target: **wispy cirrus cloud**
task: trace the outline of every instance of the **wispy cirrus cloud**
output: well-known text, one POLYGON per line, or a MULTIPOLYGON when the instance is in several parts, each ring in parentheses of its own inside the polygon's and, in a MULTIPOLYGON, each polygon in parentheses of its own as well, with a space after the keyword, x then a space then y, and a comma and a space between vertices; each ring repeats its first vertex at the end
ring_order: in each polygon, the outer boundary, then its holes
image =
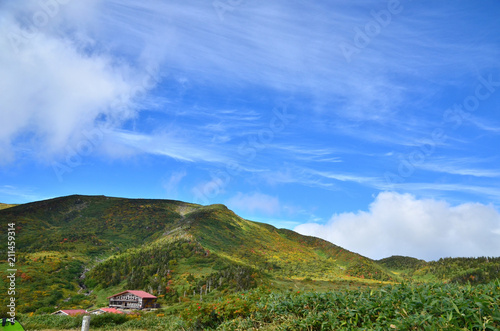
POLYGON ((271 183, 276 184, 299 184, 314 187, 322 187, 336 190, 340 188, 341 184, 346 182, 358 184, 364 186, 381 188, 380 187, 384 186, 383 178, 375 176, 368 176, 342 170, 335 171, 329 170, 318 170, 311 168, 291 164, 278 170, 267 173, 263 173, 262 176, 271 183))
POLYGON ((489 201, 495 202, 497 205, 500 200, 500 193, 495 183, 473 184, 450 182, 433 182, 429 181, 425 182, 413 181, 414 182, 391 184, 379 189, 393 190, 401 192, 411 192, 415 194, 423 195, 431 197, 445 197, 458 194, 466 194, 474 196, 477 198, 485 198, 489 201))
POLYGON ((467 117, 467 121, 478 128, 486 132, 496 134, 500 133, 500 123, 493 121, 490 118, 488 121, 483 118, 476 116, 470 115, 467 117))
MULTIPOLYGON (((374 191, 388 191, 407 192, 424 196, 443 198, 459 193, 480 199, 486 199, 490 201, 500 201, 500 193, 497 188, 495 182, 471 183, 464 183, 452 179, 436 181, 429 177, 419 175, 414 177, 409 177, 407 181, 401 182, 390 182, 384 176, 384 164, 376 163, 365 169, 360 167, 358 172, 349 171, 343 166, 336 170, 321 170, 317 168, 289 164, 277 170, 255 173, 259 178, 272 185, 282 185, 297 184, 309 187, 320 187, 324 189, 336 191, 343 189, 346 184, 354 184, 374 191)), ((456 175, 484 178, 497 178, 498 173, 493 170, 462 168, 441 166, 437 165, 429 165, 429 170, 456 175)))
POLYGON ((346 173, 340 173, 323 171, 309 170, 307 171, 312 175, 343 182, 352 182, 360 184, 364 184, 372 186, 376 186, 380 182, 380 178, 376 177, 371 177, 365 176, 346 173))
POLYGON ((114 130, 107 132, 108 139, 110 144, 124 145, 133 148, 134 153, 143 153, 156 155, 160 155, 182 161, 189 162, 204 162, 209 163, 222 164, 230 160, 229 156, 216 146, 211 146, 208 144, 202 144, 198 141, 199 137, 192 139, 188 136, 173 132, 160 132, 152 134, 144 134, 123 130, 114 130))
POLYGON ((418 167, 425 170, 450 174, 452 175, 467 176, 479 177, 496 178, 500 178, 500 171, 485 167, 481 167, 477 164, 479 160, 475 159, 451 159, 435 158, 435 159, 425 162, 418 167))
POLYGON ((297 161, 310 162, 318 162, 337 163, 342 162, 342 158, 336 153, 334 149, 330 148, 317 148, 305 145, 295 145, 273 144, 268 147, 273 150, 273 153, 279 153, 288 159, 297 161))

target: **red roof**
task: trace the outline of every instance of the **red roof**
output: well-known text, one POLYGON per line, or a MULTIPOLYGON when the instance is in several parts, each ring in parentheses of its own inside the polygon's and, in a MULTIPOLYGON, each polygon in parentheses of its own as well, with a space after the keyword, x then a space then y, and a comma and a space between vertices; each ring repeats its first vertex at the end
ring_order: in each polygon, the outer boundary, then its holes
POLYGON ((61 312, 67 315, 73 315, 86 314, 87 312, 86 310, 80 309, 77 309, 73 310, 60 310, 52 314, 55 314, 59 312, 61 312))
POLYGON ((123 314, 125 313, 121 311, 116 309, 117 308, 100 308, 99 310, 104 311, 102 312, 110 313, 123 314))
POLYGON ((143 298, 156 299, 157 297, 148 293, 144 291, 138 290, 127 290, 111 296, 109 297, 108 298, 108 299, 113 297, 121 295, 125 293, 130 293, 139 297, 143 298))

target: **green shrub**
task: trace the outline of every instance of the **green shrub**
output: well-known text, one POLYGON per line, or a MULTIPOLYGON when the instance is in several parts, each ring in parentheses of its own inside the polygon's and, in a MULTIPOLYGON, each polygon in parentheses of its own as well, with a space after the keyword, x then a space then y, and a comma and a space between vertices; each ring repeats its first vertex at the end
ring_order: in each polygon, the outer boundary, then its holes
POLYGON ((128 321, 129 317, 125 314, 121 314, 105 313, 104 314, 96 315, 92 315, 91 318, 91 323, 90 323, 92 327, 99 327, 114 326, 122 324, 128 321))

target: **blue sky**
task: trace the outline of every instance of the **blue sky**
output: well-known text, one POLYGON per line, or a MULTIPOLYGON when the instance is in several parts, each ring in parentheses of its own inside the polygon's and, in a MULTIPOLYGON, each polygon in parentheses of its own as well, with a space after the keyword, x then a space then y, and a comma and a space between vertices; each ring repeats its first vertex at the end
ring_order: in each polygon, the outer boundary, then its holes
POLYGON ((500 62, 500 4, 496 1, 456 1, 452 3, 427 1, 319 1, 313 2, 244 0, 196 1, 68 0, 1 2, 0 39, 0 202, 20 203, 72 194, 89 194, 141 198, 175 199, 203 204, 224 203, 241 216, 323 238, 370 257, 379 258, 395 254, 431 259, 448 256, 500 255, 500 62))

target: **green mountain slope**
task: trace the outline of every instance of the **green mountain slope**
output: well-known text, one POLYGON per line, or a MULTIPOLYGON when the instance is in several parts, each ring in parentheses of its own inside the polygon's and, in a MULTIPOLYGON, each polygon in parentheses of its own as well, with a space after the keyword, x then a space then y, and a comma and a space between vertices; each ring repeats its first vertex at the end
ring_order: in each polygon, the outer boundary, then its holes
MULTIPOLYGON (((320 239, 303 236, 289 230, 277 229, 272 226, 243 219, 222 205, 203 206, 170 200, 127 199, 98 196, 79 196, 75 195, 17 206, 0 211, 0 219, 4 228, 10 223, 16 223, 16 253, 18 308, 20 312, 40 311, 53 311, 55 307, 86 307, 103 302, 106 295, 129 288, 148 290, 166 302, 181 300, 187 295, 233 291, 250 288, 262 284, 273 287, 284 287, 313 282, 315 286, 329 286, 335 282, 358 282, 379 283, 383 281, 396 281, 398 278, 373 261, 320 239)), ((2 232, 2 243, 7 239, 2 232)), ((6 269, 7 264, 3 262, 1 268, 6 269)), ((7 255, 3 246, 2 257, 7 255)))

